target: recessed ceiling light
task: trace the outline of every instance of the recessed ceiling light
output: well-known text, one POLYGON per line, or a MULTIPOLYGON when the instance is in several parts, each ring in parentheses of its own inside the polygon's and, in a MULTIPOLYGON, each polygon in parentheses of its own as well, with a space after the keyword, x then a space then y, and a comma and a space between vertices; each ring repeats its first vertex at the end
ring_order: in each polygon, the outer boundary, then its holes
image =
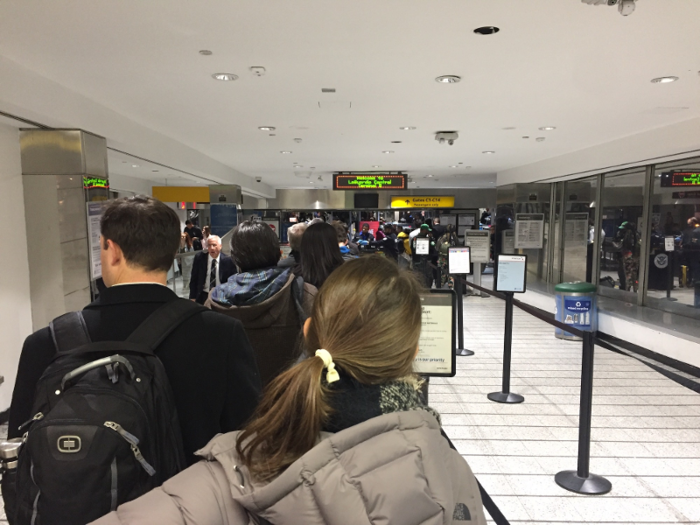
POLYGON ((429 178, 433 178, 433 175, 432 174, 428 174, 427 177, 429 178))
POLYGON ((199 54, 205 56, 209 56, 213 54, 212 51, 208 50, 201 50, 200 49, 199 54))
POLYGON ((458 166, 456 165, 450 165, 449 168, 458 168, 458 166))
POLYGON ((314 184, 314 181, 311 181, 308 183, 313 184, 314 184))
POLYGON ((505 127, 501 129, 505 130, 514 130, 517 128, 510 126, 512 127, 505 127))
POLYGON ((273 133, 271 133, 270 132, 269 136, 273 137, 277 135, 273 133))
POLYGON ((403 142, 401 141, 391 141, 392 144, 400 144, 403 142))
POLYGON ((216 73, 212 75, 213 78, 220 81, 234 81, 238 79, 239 78, 237 75, 229 73, 216 73))
POLYGON ((260 126, 258 129, 262 131, 275 131, 276 128, 272 126, 260 126))
POLYGON ((679 80, 679 77, 673 76, 664 76, 666 77, 661 77, 655 78, 650 81, 653 83, 670 83, 679 80))
POLYGON ((546 127, 541 127, 537 129, 544 131, 549 131, 557 129, 555 128, 557 127, 549 126, 544 126, 546 127))
POLYGON ((290 154, 293 152, 289 151, 282 151, 279 153, 284 154, 290 154))
POLYGON ((536 140, 537 142, 541 142, 545 141, 545 137, 537 137, 536 140))
POLYGON ((440 83, 457 83, 461 81, 461 77, 454 75, 444 75, 436 78, 435 80, 440 83))
POLYGON ((527 136, 523 136, 522 138, 524 139, 528 139, 531 137, 527 136))
POLYGON ((155 173, 159 172, 159 170, 155 169, 151 171, 155 173))
POLYGON ((405 126, 398 129, 403 130, 416 130, 416 127, 412 126, 405 126))
POLYGON ((474 33, 482 35, 491 35, 499 32, 500 30, 501 29, 495 26, 484 26, 478 28, 474 30, 474 33))
POLYGON ((385 154, 392 154, 395 152, 391 150, 386 150, 382 152, 385 154))
POLYGON ((379 165, 373 165, 373 168, 378 168, 381 166, 379 165))
POLYGON ((495 154, 495 151, 484 151, 481 153, 486 154, 495 154))
POLYGON ((136 168, 140 167, 140 166, 136 164, 132 164, 132 168, 136 168))

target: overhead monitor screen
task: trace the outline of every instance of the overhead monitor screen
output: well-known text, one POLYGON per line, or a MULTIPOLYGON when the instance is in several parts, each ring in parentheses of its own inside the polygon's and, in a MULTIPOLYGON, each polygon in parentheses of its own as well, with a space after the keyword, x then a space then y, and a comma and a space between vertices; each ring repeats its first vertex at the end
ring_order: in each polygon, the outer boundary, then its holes
POLYGON ((414 371, 419 374, 429 376, 445 376, 452 377, 456 374, 455 332, 454 324, 456 300, 454 291, 433 289, 420 295, 422 312, 421 321, 421 330, 418 353, 414 361, 414 371))
POLYGON ((661 187, 700 187, 700 172, 667 172, 661 174, 661 187))
POLYGON ((471 249, 467 246, 462 247, 450 247, 448 251, 448 272, 450 275, 471 274, 471 249))
POLYGON ((526 291, 527 255, 509 255, 499 254, 497 260, 496 291, 502 292, 523 293, 526 291))
POLYGON ((407 174, 352 174, 336 173, 333 177, 333 190, 403 190, 407 189, 407 174))

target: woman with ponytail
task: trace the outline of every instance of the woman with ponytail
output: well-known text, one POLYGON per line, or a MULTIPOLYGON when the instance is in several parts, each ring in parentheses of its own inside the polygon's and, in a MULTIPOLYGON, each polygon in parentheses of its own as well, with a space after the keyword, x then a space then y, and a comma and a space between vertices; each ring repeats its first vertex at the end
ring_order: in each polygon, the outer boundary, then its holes
POLYGON ((259 524, 340 525, 392 523, 403 525, 453 524, 486 524, 477 484, 468 465, 441 434, 439 414, 424 404, 418 391, 419 381, 412 371, 421 329, 420 286, 414 277, 389 260, 378 256, 351 260, 333 272, 317 295, 312 312, 303 329, 309 357, 275 378, 267 387, 260 405, 245 430, 217 436, 198 454, 204 459, 146 495, 95 522, 101 525, 158 523, 164 525, 242 525, 259 524))

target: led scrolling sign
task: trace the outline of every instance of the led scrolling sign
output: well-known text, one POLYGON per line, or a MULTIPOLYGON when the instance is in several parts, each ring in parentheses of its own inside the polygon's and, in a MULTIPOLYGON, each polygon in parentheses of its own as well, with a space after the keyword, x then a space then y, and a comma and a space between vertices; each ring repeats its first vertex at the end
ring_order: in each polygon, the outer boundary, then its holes
POLYGON ((661 174, 661 187, 700 187, 700 172, 667 172, 661 174))
POLYGON ((407 189, 407 174, 360 174, 336 173, 333 177, 333 190, 402 190, 407 189))
POLYGON ((109 189, 109 183, 108 179, 96 177, 87 177, 83 176, 83 188, 86 189, 100 188, 105 189, 109 189))

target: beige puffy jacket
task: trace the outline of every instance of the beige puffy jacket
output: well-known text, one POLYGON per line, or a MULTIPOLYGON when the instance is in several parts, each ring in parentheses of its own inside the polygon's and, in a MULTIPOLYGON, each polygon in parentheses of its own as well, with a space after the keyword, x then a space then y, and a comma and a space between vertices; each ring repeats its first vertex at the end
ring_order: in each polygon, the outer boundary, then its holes
POLYGON ((276 525, 369 525, 390 523, 400 525, 482 525, 486 523, 476 480, 466 461, 441 437, 439 423, 426 411, 414 410, 380 416, 335 434, 328 434, 312 449, 269 484, 252 484, 246 469, 240 466, 235 449, 237 432, 217 436, 199 453, 205 460, 189 468, 141 498, 120 506, 118 510, 92 523, 99 525, 257 525, 269 522, 276 525))

